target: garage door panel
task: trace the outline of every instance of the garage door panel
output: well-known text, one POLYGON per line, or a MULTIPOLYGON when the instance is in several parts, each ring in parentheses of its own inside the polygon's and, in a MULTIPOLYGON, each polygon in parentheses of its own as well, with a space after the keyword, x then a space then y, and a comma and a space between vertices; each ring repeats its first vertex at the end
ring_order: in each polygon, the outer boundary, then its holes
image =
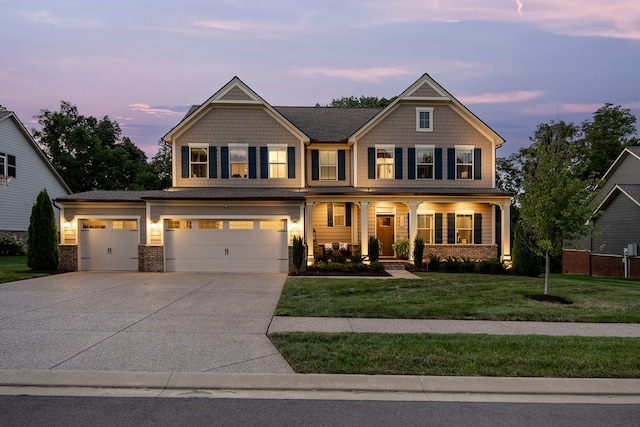
MULTIPOLYGON (((139 229, 113 229, 113 222, 122 220, 102 220, 98 222, 105 223, 105 228, 81 228, 80 233, 80 269, 86 271, 138 271, 138 253, 139 233, 139 229)), ((93 220, 85 220, 90 222, 93 220)))

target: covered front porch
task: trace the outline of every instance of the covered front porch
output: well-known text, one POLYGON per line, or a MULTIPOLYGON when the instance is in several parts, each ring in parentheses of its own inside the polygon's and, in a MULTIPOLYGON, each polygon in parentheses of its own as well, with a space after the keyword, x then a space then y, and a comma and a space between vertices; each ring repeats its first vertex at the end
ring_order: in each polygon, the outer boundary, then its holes
POLYGON ((311 264, 326 251, 339 251, 352 253, 358 245, 363 255, 368 255, 368 236, 377 236, 381 245, 381 258, 397 258, 399 255, 392 245, 402 239, 409 239, 409 259, 412 258, 414 239, 419 235, 425 243, 425 255, 431 253, 444 258, 450 256, 463 257, 478 260, 493 258, 510 261, 509 218, 510 198, 435 197, 430 195, 361 197, 335 196, 307 196, 305 207, 305 239, 308 249, 308 262, 311 264))

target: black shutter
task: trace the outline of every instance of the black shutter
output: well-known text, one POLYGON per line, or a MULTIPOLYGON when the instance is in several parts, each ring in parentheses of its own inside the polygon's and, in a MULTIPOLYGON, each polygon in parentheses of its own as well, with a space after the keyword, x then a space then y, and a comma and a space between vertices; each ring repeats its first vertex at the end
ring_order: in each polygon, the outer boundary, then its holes
POLYGON ((268 147, 260 147, 260 178, 263 179, 267 179, 269 178, 268 161, 268 147))
POLYGON ((287 147, 287 166, 288 170, 287 172, 287 176, 290 180, 295 178, 295 170, 296 166, 295 159, 295 147, 287 147))
POLYGON ((189 178, 190 174, 189 171, 189 147, 187 146, 182 146, 181 149, 181 169, 182 167, 181 176, 183 178, 189 178))
POLYGON ((396 149, 395 147, 395 179, 397 179, 401 180, 403 177, 402 168, 403 170, 402 155, 402 149, 401 147, 397 147, 396 149))
POLYGON ((333 225, 333 205, 332 203, 328 203, 327 206, 327 225, 328 227, 332 227, 333 225))
POLYGON ((229 151, 228 147, 224 146, 220 148, 221 156, 221 178, 224 179, 228 179, 229 177, 229 151))
POLYGON ((346 151, 344 150, 338 150, 337 156, 338 166, 338 180, 342 181, 346 180, 346 151))
POLYGON ((257 148, 255 147, 248 147, 248 178, 251 179, 256 179, 257 177, 257 148))
POLYGON ((456 162, 455 153, 455 148, 448 148, 447 150, 448 162, 448 167, 447 171, 448 179, 450 180, 454 180, 456 176, 455 169, 456 162))
POLYGON ((17 177, 16 172, 16 157, 12 155, 7 155, 7 175, 11 177, 16 178, 17 177))
POLYGON ((209 178, 217 178, 217 147, 213 146, 209 146, 209 178))
POLYGON ((408 149, 408 179, 413 181, 416 177, 416 159, 415 157, 416 153, 416 149, 412 147, 408 149))
POLYGON ((374 147, 369 147, 368 150, 368 179, 375 179, 376 177, 376 160, 375 155, 376 155, 374 147))
POLYGON ((455 244, 456 242, 456 231, 455 220, 456 218, 454 213, 449 213, 448 212, 447 217, 448 243, 451 244, 455 244))
POLYGON ((442 168, 442 148, 435 148, 435 179, 440 181, 443 177, 442 168))
POLYGON ((319 150, 315 149, 317 150, 311 150, 312 168, 312 180, 316 181, 319 180, 319 150))
POLYGON ((352 224, 352 204, 350 203, 346 203, 345 206, 345 220, 346 226, 350 227, 352 224))
POLYGON ((476 213, 478 214, 474 214, 474 244, 482 244, 482 214, 480 213, 476 213))
POLYGON ((474 152, 474 163, 473 167, 474 171, 474 180, 481 180, 482 178, 482 160, 481 149, 475 147, 474 152))
POLYGON ((434 242, 437 244, 442 244, 443 240, 443 230, 442 217, 442 213, 435 213, 435 231, 434 242))

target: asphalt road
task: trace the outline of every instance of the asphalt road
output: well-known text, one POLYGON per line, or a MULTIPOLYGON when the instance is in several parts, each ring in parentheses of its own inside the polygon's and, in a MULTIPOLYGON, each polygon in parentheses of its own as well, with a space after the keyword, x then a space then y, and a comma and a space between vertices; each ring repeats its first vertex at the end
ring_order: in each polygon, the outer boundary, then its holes
POLYGON ((197 426, 202 425, 225 426, 442 426, 561 426, 565 427, 614 426, 620 427, 640 425, 640 405, 489 403, 360 401, 308 400, 269 400, 189 398, 182 399, 144 398, 39 397, 30 396, 0 396, 0 411, 3 426, 197 426))

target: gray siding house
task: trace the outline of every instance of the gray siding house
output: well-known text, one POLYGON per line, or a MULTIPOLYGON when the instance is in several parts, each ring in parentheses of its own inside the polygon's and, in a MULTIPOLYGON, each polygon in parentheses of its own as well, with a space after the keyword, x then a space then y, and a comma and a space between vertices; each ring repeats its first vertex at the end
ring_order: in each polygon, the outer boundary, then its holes
MULTIPOLYGON (((51 199, 62 197, 72 193, 69 188, 44 155, 22 123, 12 111, 8 111, 0 107, 0 177, 11 177, 8 186, 0 188, 0 235, 15 235, 26 241, 32 207, 38 195, 45 188, 51 199)), ((54 208, 57 218, 59 212, 54 208)))

